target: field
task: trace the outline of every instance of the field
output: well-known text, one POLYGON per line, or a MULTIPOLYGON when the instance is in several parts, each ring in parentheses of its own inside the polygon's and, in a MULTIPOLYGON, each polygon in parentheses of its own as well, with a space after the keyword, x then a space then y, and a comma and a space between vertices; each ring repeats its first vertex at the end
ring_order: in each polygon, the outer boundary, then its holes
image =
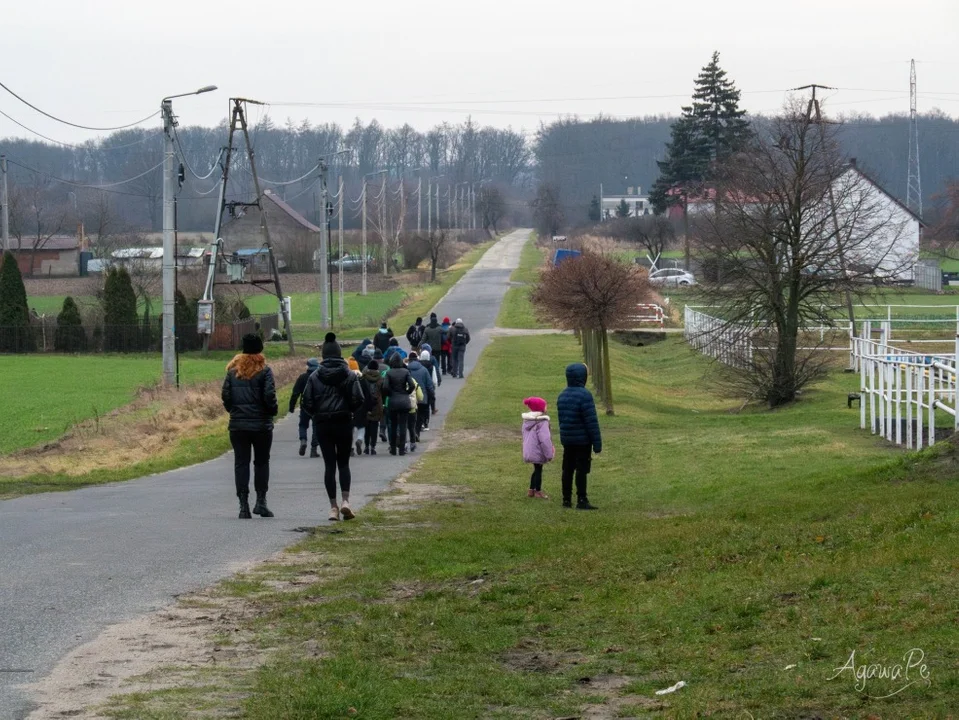
POLYGON ((537 246, 534 238, 522 248, 519 268, 512 273, 510 280, 514 283, 523 283, 525 285, 510 287, 504 297, 502 307, 496 323, 498 327, 509 328, 543 328, 548 326, 535 317, 529 297, 533 285, 538 279, 541 268, 547 256, 547 249, 537 246))
POLYGON ((905 456, 857 429, 857 415, 844 401, 856 378, 837 373, 794 405, 773 412, 746 408, 711 392, 705 361, 676 339, 641 348, 613 347, 617 414, 601 418, 605 450, 594 459, 589 498, 602 510, 590 513, 559 508, 559 468, 549 465, 543 482, 551 501, 526 499, 528 470, 519 459, 521 397, 540 393, 554 409, 566 362, 577 359, 575 339, 551 337, 497 339, 481 358, 447 423, 446 452, 429 452, 408 481, 349 526, 319 529, 282 564, 267 565, 222 584, 215 595, 247 603, 236 635, 271 658, 257 671, 229 670, 182 679, 180 688, 133 694, 107 712, 114 717, 165 718, 201 706, 260 720, 317 717, 545 718, 568 717, 947 717, 959 693, 959 629, 955 621, 959 572, 959 490, 954 445, 905 456), (909 684, 874 677, 858 684, 847 663, 893 665, 916 648, 926 667, 912 667, 909 684), (666 696, 654 693, 683 680, 687 686, 666 696))
MULTIPOLYGON (((5 412, 0 420, 0 455, 55 439, 77 422, 105 414, 132 401, 138 388, 156 385, 161 375, 161 360, 159 355, 41 355, 23 356, 5 355, 0 358, 0 394, 4 399, 5 412)), ((207 359, 188 356, 180 358, 181 384, 206 381, 222 377, 228 354, 214 353, 207 359)))

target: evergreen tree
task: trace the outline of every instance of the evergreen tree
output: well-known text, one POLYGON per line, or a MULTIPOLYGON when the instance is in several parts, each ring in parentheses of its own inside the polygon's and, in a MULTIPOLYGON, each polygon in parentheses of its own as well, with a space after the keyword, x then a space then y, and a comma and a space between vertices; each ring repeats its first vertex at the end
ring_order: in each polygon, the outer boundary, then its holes
POLYGON ((622 199, 616 208, 616 218, 625 218, 629 217, 630 211, 629 207, 625 199, 622 199))
POLYGON ((124 267, 111 267, 106 276, 104 290, 104 350, 108 352, 122 352, 134 349, 132 340, 138 335, 138 321, 136 297, 129 274, 124 267))
POLYGON ((5 252, 0 267, 0 352, 32 352, 35 348, 34 338, 31 328, 26 293, 21 274, 15 258, 10 252, 5 252))
POLYGON ((590 221, 596 223, 602 220, 600 199, 594 194, 590 203, 588 213, 588 217, 590 221))
POLYGON ((72 297, 67 296, 63 303, 61 311, 57 317, 57 327, 54 340, 54 346, 57 352, 84 352, 87 348, 87 338, 82 323, 81 315, 77 305, 72 297))
POLYGON ((708 160, 715 163, 724 161, 731 153, 743 147, 751 136, 749 122, 744 119, 745 111, 739 108, 740 92, 719 66, 719 53, 714 51, 710 63, 702 69, 695 82, 691 112, 696 121, 698 131, 704 142, 704 148, 708 153, 708 160))

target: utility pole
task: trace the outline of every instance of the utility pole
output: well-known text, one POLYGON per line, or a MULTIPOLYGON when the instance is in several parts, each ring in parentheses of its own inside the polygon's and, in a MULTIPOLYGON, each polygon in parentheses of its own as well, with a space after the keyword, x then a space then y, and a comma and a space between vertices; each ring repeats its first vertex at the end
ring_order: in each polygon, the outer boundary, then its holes
POLYGON ((417 193, 417 235, 421 234, 422 230, 422 175, 418 178, 417 193))
MULTIPOLYGON (((341 170, 339 177, 338 186, 338 256, 342 259, 344 252, 344 182, 341 170)), ((345 313, 344 306, 344 271, 342 260, 339 264, 338 275, 338 317, 343 318, 345 313)))
POLYGON ((600 217, 599 221, 601 224, 604 220, 603 203, 603 183, 600 183, 599 207, 600 213, 600 217))
POLYGON ((361 294, 367 296, 367 268, 368 264, 367 260, 368 256, 367 229, 367 188, 368 182, 366 176, 363 177, 362 198, 362 223, 361 227, 362 241, 362 275, 361 294))
POLYGON ((470 220, 471 230, 476 231, 475 197, 475 184, 471 183, 469 188, 470 196, 470 215, 471 221, 470 220))
POLYGON ((922 216, 922 198, 921 189, 918 132, 917 113, 917 90, 915 60, 913 59, 910 66, 910 107, 907 190, 907 206, 918 215, 922 216))
POLYGON ((164 139, 162 231, 163 246, 162 269, 162 380, 164 387, 173 387, 176 381, 175 312, 175 261, 174 232, 175 218, 174 195, 175 171, 174 164, 175 156, 173 132, 174 124, 171 99, 164 99, 161 104, 164 139))
POLYGON ((432 233, 432 178, 430 178, 428 182, 428 197, 427 220, 427 232, 430 236, 432 233))
POLYGON ((0 155, 0 251, 6 252, 9 248, 9 206, 7 176, 7 160, 5 155, 0 155))
POLYGON ((435 197, 436 195, 436 228, 438 232, 441 228, 440 217, 440 188, 438 182, 436 185, 435 197))
POLYGON ((383 274, 385 278, 388 273, 388 267, 389 261, 388 256, 388 245, 386 231, 386 204, 387 198, 386 194, 387 188, 387 175, 385 172, 382 177, 381 192, 380 210, 382 253, 383 251, 383 274))
POLYGON ((320 178, 320 242, 321 270, 321 326, 323 330, 328 330, 331 324, 329 294, 329 261, 328 220, 327 209, 328 195, 327 178, 328 166, 322 157, 319 162, 320 178))

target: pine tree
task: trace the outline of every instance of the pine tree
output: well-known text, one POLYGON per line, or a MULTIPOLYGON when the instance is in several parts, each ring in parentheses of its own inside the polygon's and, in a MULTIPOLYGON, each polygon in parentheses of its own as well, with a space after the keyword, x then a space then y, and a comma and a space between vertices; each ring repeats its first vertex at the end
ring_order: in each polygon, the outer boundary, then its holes
POLYGON ((669 193, 673 190, 687 190, 692 185, 701 185, 707 178, 709 167, 708 149, 690 108, 683 108, 683 115, 671 126, 671 138, 666 147, 666 159, 657 162, 660 174, 650 191, 650 201, 656 214, 662 214, 669 206, 683 203, 683 192, 669 193))
POLYGON ((739 108, 740 92, 719 65, 719 53, 714 51, 710 63, 702 69, 695 82, 692 105, 690 109, 708 151, 708 159, 713 162, 722 162, 733 152, 741 148, 751 137, 749 122, 744 119, 745 111, 739 108))
POLYGON ((625 199, 621 199, 620 202, 616 208, 616 218, 625 218, 629 217, 630 212, 630 208, 625 199))
POLYGON ((0 267, 0 352, 31 352, 36 348, 30 322, 26 293, 21 274, 15 258, 10 252, 5 252, 0 267))
POLYGON ((129 274, 124 267, 111 267, 105 280, 104 293, 104 350, 108 352, 122 352, 131 350, 131 339, 136 337, 138 329, 137 301, 129 274))
POLYGON ((600 199, 595 194, 591 200, 588 212, 588 217, 590 221, 596 223, 602 220, 600 199))
POLYGON ((57 327, 54 340, 54 346, 57 352, 84 352, 87 348, 87 340, 78 306, 72 297, 68 296, 64 299, 61 311, 57 317, 57 327))

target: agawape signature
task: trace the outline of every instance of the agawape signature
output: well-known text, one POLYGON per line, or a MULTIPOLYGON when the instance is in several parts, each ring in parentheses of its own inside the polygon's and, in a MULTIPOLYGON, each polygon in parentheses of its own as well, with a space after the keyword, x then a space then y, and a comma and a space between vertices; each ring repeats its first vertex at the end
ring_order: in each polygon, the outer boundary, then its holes
POLYGON ((891 689, 887 694, 869 697, 880 699, 891 697, 918 683, 930 685, 930 673, 928 667, 924 662, 924 651, 918 648, 913 648, 903 655, 902 661, 890 664, 875 663, 869 664, 856 664, 856 650, 853 650, 845 664, 837 668, 829 680, 837 679, 847 672, 855 678, 855 690, 866 693, 867 685, 872 681, 879 680, 888 681, 889 685, 882 690, 891 689))

